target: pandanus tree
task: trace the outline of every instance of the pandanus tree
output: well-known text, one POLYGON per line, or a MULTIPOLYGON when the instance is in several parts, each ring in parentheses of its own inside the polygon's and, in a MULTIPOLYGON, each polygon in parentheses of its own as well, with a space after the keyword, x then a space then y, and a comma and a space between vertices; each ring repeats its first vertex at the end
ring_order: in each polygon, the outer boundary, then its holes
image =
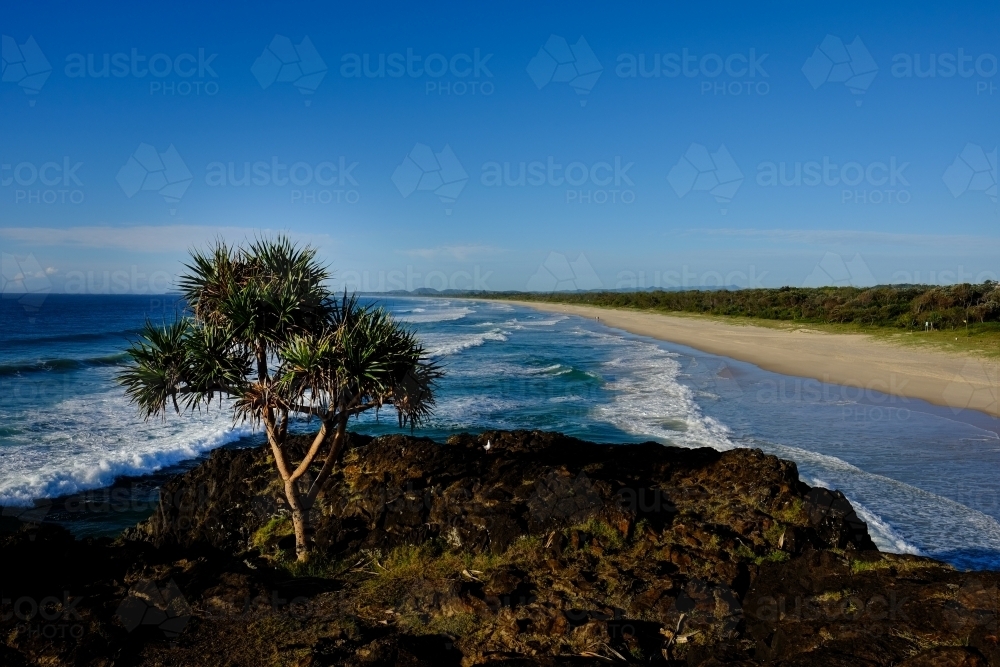
POLYGON ((330 276, 310 246, 300 247, 285 237, 255 241, 244 248, 232 248, 220 240, 206 252, 195 251, 178 284, 188 309, 184 317, 160 327, 147 322, 144 331, 128 351, 130 361, 118 377, 127 396, 146 419, 197 410, 229 397, 235 423, 248 422, 264 429, 292 516, 298 561, 309 560, 309 511, 343 455, 350 417, 389 406, 395 409, 400 427, 420 425, 431 413, 440 368, 428 358, 414 334, 395 321, 385 310, 361 304, 355 296, 337 297, 327 286, 330 276), (306 446, 293 447, 288 428, 295 422, 313 426, 306 446))

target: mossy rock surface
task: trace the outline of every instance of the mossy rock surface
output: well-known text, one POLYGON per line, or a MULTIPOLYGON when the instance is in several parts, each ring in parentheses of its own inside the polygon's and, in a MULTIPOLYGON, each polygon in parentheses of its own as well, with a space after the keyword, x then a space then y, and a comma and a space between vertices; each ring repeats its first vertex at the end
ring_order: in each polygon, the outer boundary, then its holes
POLYGON ((4 585, 4 598, 79 595, 70 620, 85 629, 80 637, 46 637, 47 630, 18 633, 16 619, 0 621, 3 664, 62 665, 397 665, 728 664, 812 665, 1000 664, 997 648, 997 574, 960 572, 930 559, 878 553, 864 525, 842 494, 802 484, 794 464, 754 450, 679 449, 656 444, 598 445, 548 432, 492 432, 454 437, 444 444, 407 436, 353 437, 343 465, 327 485, 312 513, 313 558, 307 565, 293 562, 287 513, 266 448, 218 451, 200 467, 167 483, 160 511, 117 541, 77 542, 58 528, 3 522, 0 547, 5 563, 17 563, 20 576, 4 585))

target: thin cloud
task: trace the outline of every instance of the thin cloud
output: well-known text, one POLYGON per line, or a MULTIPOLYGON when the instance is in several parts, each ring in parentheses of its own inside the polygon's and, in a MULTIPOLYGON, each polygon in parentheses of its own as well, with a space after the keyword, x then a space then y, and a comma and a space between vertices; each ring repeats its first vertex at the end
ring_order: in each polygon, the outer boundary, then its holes
POLYGON ((429 260, 452 259, 460 261, 495 255, 502 253, 503 249, 482 245, 451 245, 432 248, 412 249, 399 251, 405 255, 429 260))

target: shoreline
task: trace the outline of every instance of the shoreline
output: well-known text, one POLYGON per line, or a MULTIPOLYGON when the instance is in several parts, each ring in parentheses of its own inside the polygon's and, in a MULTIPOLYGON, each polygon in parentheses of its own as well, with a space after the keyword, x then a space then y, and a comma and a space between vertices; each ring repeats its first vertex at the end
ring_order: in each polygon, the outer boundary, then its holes
POLYGON ((905 399, 919 399, 935 405, 951 408, 957 414, 965 410, 975 410, 994 417, 1000 417, 1000 363, 969 356, 902 348, 862 334, 830 333, 806 329, 786 330, 650 312, 532 301, 501 300, 493 302, 512 304, 543 311, 596 319, 608 327, 668 342, 680 344, 706 352, 753 364, 767 371, 871 390, 905 399))

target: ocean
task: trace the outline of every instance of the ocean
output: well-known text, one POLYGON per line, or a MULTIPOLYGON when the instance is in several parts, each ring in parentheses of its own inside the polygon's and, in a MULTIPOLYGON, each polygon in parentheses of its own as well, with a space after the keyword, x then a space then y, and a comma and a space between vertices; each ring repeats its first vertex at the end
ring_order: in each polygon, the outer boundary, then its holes
MULTIPOLYGON (((684 447, 754 447, 797 463, 803 482, 842 490, 869 525, 874 541, 883 550, 932 556, 966 569, 1000 569, 1000 443, 997 420, 980 413, 943 408, 920 401, 772 373, 743 362, 611 329, 594 320, 539 312, 510 304, 439 298, 392 298, 376 299, 417 332, 430 354, 445 367, 435 416, 415 434, 442 440, 454 433, 490 429, 537 429, 558 431, 591 441, 613 443, 649 441, 684 447)), ((0 502, 6 514, 61 523, 78 535, 111 535, 147 516, 157 501, 157 485, 168 476, 190 468, 212 449, 255 445, 263 437, 244 425, 233 425, 230 413, 215 406, 203 413, 143 422, 113 380, 127 347, 147 319, 158 323, 176 317, 182 304, 176 296, 47 296, 40 307, 27 309, 15 300, 0 300, 0 502), (44 499, 69 497, 73 502, 52 503, 44 499)), ((367 414, 352 424, 354 430, 375 435, 399 430, 393 415, 385 411, 379 419, 367 414)))

